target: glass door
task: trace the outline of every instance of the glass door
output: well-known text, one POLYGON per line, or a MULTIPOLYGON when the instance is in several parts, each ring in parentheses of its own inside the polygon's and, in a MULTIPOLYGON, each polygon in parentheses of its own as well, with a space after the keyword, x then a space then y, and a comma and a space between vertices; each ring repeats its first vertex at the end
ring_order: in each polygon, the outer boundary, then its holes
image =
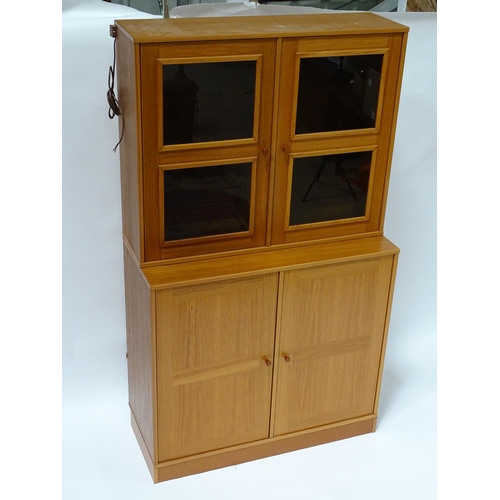
POLYGON ((277 244, 365 233, 374 233, 382 231, 383 211, 390 160, 389 156, 393 135, 394 114, 401 52, 401 46, 393 42, 391 35, 363 37, 340 36, 333 38, 287 39, 283 41, 280 86, 280 109, 285 110, 279 114, 276 155, 276 174, 272 229, 272 243, 277 244))
POLYGON ((142 48, 143 96, 145 254, 148 261, 265 245, 275 64, 275 41, 265 41, 162 44, 142 48))

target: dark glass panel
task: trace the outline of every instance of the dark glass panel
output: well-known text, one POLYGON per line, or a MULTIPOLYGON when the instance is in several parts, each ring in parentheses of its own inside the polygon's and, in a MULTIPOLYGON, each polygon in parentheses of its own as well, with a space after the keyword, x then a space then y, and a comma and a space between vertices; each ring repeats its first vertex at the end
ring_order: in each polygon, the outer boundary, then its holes
POLYGON ((368 128, 374 127, 377 110, 379 87, 383 56, 379 55, 328 57, 316 58, 300 58, 300 67, 296 125, 296 134, 368 128))
POLYGON ((163 66, 163 93, 164 139, 165 145, 247 138, 253 137, 255 82, 256 78, 256 61, 235 61, 163 66))
POLYGON ((295 158, 293 164, 293 171, 290 216, 290 225, 307 224, 365 216, 367 194, 370 176, 371 160, 372 152, 358 152, 353 153, 301 158, 295 158))
POLYGON ((250 215, 250 191, 252 171, 252 163, 168 170, 164 172, 165 241, 169 241, 231 233, 248 231, 250 215))

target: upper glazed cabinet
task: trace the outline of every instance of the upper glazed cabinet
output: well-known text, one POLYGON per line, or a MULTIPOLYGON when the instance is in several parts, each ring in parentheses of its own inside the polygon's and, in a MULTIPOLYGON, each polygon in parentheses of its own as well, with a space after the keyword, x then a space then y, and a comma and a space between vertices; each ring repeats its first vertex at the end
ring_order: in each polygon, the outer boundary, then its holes
POLYGON ((117 21, 119 43, 117 57, 120 73, 119 98, 129 106, 124 112, 125 147, 121 148, 124 192, 128 194, 123 207, 124 235, 129 247, 142 263, 181 257, 317 240, 382 234, 383 222, 407 28, 373 14, 333 14, 325 15, 192 19, 117 21))

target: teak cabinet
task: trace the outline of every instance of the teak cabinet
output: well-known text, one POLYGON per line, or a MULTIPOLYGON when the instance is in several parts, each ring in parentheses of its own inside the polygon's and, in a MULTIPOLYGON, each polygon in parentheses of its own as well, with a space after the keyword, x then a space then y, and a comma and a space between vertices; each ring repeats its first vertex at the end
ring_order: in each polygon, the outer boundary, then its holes
POLYGON ((373 14, 323 14, 319 15, 139 20, 115 21, 119 99, 122 115, 121 165, 129 391, 132 425, 153 478, 157 482, 374 431, 397 261, 399 250, 383 236, 383 224, 408 28, 373 14))

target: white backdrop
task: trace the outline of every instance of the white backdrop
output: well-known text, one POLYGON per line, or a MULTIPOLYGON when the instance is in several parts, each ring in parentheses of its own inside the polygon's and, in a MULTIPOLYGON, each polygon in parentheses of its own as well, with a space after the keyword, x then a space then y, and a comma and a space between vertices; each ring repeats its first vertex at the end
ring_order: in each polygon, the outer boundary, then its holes
POLYGON ((108 69, 112 62, 113 46, 108 27, 115 19, 152 17, 132 9, 98 0, 63 0, 63 36, 63 159, 63 498, 68 500, 251 499, 433 500, 436 494, 436 61, 436 14, 389 13, 384 16, 410 26, 410 30, 384 232, 401 250, 376 433, 155 485, 153 484, 131 429, 127 397, 124 296, 122 259, 119 154, 112 151, 118 139, 118 120, 109 120, 106 97, 108 69))

